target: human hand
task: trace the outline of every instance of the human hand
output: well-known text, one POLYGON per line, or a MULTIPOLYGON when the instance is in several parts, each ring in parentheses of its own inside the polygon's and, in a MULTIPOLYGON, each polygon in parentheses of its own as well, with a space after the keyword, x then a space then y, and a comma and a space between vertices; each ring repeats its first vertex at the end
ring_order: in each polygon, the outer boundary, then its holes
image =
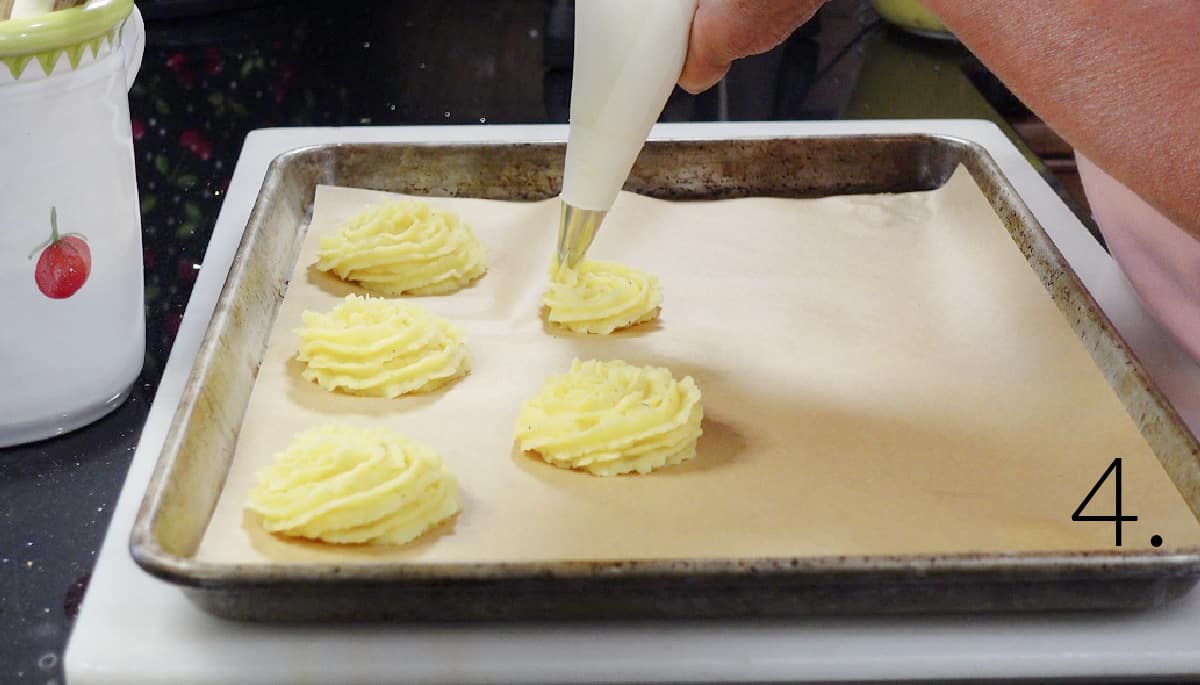
POLYGON ((701 92, 716 84, 725 74, 734 60, 750 55, 766 52, 781 43, 799 26, 812 17, 825 0, 699 0, 692 24, 686 61, 679 79, 680 87, 694 94, 701 92))

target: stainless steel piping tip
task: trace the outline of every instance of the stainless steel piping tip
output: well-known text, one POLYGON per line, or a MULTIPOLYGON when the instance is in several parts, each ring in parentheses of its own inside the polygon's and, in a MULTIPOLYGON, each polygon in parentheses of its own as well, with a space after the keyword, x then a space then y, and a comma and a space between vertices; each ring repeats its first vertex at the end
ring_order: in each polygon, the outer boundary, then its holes
POLYGON ((606 211, 580 209, 568 203, 564 200, 560 200, 560 224, 558 237, 557 258, 559 266, 573 267, 581 261, 594 239, 602 222, 606 215, 606 211))

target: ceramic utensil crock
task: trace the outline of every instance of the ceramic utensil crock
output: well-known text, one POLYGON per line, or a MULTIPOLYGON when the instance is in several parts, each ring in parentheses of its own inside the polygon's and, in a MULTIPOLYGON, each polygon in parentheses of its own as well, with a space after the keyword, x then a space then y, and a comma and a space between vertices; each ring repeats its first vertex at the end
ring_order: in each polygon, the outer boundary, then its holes
POLYGON ((32 441, 66 432, 96 420, 119 406, 142 367, 145 342, 141 233, 127 93, 140 64, 144 42, 143 24, 131 0, 92 0, 85 5, 40 16, 0 22, 0 447, 32 441))

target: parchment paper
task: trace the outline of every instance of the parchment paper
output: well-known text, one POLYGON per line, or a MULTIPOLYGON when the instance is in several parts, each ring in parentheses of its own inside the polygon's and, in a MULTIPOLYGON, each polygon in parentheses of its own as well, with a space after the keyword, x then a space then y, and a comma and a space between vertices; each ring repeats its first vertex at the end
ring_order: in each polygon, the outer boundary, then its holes
MULTIPOLYGON (((384 401, 332 394, 302 380, 294 356, 302 310, 328 310, 354 288, 311 269, 319 237, 337 230, 340 221, 384 194, 360 189, 318 187, 313 218, 257 379, 229 478, 197 556, 212 562, 459 562, 938 553, 991 551, 1115 549, 1113 523, 1070 521, 1071 514, 1115 456, 1123 457, 1123 512, 1140 518, 1122 527, 1125 547, 1146 548, 1152 534, 1162 535, 1166 548, 1200 543, 1200 526, 968 174, 961 168, 942 189, 921 193, 800 200, 763 198, 677 203, 622 193, 590 253, 658 274, 666 292, 661 321, 610 337, 576 336, 545 325, 538 312, 557 225, 557 200, 529 203, 431 197, 430 204, 458 212, 491 250, 491 271, 474 286, 453 295, 413 299, 463 328, 475 362, 470 376, 433 394, 384 401), (255 473, 300 430, 328 421, 388 426, 436 448, 460 479, 464 509, 456 519, 406 547, 337 547, 271 537, 243 507, 255 473), (664 366, 697 379, 707 414, 696 460, 644 476, 605 478, 561 470, 514 452, 513 425, 520 404, 576 356, 664 366)), ((1087 513, 1113 514, 1112 480, 1093 501, 1087 513)))

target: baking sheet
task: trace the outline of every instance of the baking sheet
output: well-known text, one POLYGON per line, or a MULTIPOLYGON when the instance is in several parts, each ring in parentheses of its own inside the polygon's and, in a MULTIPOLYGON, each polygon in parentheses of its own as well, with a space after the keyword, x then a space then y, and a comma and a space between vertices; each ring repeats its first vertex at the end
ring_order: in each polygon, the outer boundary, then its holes
MULTIPOLYGON (((1113 524, 1070 522, 1070 514, 1114 457, 1123 457, 1123 512, 1140 518, 1123 526, 1125 547, 1146 548, 1155 533, 1171 548, 1200 543, 1200 528, 1115 396, 1051 301, 969 175, 961 168, 942 189, 925 193, 798 200, 759 198, 676 204, 622 193, 591 253, 643 268, 661 277, 666 295, 660 322, 605 339, 576 336, 544 326, 538 312, 557 219, 557 202, 517 203, 458 198, 430 198, 431 204, 460 213, 492 251, 492 269, 476 286, 450 296, 412 298, 463 327, 475 360, 470 376, 434 394, 387 401, 332 395, 299 378, 295 334, 303 309, 327 310, 354 288, 311 270, 317 240, 382 192, 319 187, 309 231, 258 375, 228 480, 196 557, 203 562, 511 562, 545 560, 755 557, 1093 550, 1113 548, 1113 524), (449 525, 404 548, 334 547, 269 537, 242 508, 253 476, 298 431, 328 420, 387 425, 439 450, 462 484, 464 511, 449 525), (706 419, 696 461, 647 476, 606 479, 561 470, 514 453, 511 428, 520 403, 577 356, 662 365, 695 378, 704 395, 706 419)), ((1112 513, 1111 495, 1100 495, 1088 513, 1112 513)))

